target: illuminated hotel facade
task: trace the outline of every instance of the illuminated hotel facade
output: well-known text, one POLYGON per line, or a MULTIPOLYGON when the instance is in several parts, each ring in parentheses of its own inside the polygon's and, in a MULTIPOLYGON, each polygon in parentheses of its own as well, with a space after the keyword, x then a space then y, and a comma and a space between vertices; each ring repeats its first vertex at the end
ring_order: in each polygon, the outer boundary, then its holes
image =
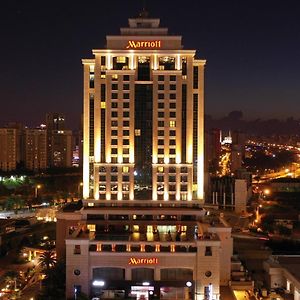
POLYGON ((84 122, 83 203, 71 204, 57 214, 57 242, 56 246, 58 257, 66 256, 67 297, 71 297, 80 292, 103 299, 128 298, 140 300, 157 299, 177 299, 218 300, 220 295, 220 285, 228 285, 230 278, 230 264, 232 252, 231 230, 221 218, 209 216, 202 206, 204 202, 203 183, 203 165, 204 69, 205 61, 195 59, 195 50, 183 50, 180 36, 168 35, 167 29, 159 27, 159 20, 142 15, 136 19, 129 19, 129 28, 121 28, 120 36, 107 36, 106 49, 93 50, 94 59, 83 59, 84 71, 84 122))
POLYGON ((140 181, 142 185, 151 188, 152 193, 148 198, 154 200, 188 200, 196 199, 202 202, 204 198, 203 186, 204 170, 204 70, 205 60, 195 59, 195 50, 184 50, 181 41, 181 36, 168 35, 168 28, 159 28, 159 19, 139 18, 141 19, 129 19, 129 28, 121 28, 121 36, 107 36, 107 49, 93 50, 94 59, 84 59, 84 151, 83 199, 124 200, 136 200, 135 183, 140 181))

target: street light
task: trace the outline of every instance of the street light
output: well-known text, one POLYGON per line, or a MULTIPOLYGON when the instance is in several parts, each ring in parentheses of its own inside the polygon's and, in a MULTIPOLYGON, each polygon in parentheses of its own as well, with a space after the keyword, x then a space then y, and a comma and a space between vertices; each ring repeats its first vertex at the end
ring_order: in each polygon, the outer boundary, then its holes
POLYGON ((78 192, 77 190, 78 194, 78 200, 81 196, 81 187, 83 186, 83 182, 80 182, 78 185, 78 192))
POLYGON ((38 196, 38 190, 41 189, 41 185, 39 184, 35 186, 35 198, 39 197, 38 196))

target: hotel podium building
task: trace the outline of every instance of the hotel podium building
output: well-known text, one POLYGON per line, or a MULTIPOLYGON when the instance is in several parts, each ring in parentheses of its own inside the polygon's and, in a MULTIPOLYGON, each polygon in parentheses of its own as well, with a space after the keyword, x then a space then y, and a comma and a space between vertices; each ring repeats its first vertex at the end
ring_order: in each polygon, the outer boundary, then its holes
POLYGON ((129 19, 129 27, 121 29, 120 35, 106 37, 106 48, 93 50, 94 59, 83 59, 84 77, 83 202, 65 207, 57 216, 57 256, 66 256, 67 280, 67 297, 71 297, 80 292, 103 299, 123 298, 144 299, 219 299, 220 284, 227 285, 230 278, 230 262, 232 251, 231 231, 221 219, 211 216, 202 208, 204 201, 204 144, 204 72, 205 60, 195 59, 195 50, 183 49, 181 36, 167 34, 169 29, 160 27, 160 19, 149 18, 144 11, 139 17, 129 19))

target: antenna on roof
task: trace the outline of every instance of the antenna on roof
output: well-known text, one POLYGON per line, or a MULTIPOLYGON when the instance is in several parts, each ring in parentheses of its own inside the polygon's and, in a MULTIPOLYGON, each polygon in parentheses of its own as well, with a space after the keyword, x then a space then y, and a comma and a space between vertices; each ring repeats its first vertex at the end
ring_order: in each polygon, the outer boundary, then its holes
POLYGON ((148 18, 149 14, 146 8, 146 0, 144 0, 142 1, 143 5, 142 10, 139 14, 139 17, 142 18, 148 18))

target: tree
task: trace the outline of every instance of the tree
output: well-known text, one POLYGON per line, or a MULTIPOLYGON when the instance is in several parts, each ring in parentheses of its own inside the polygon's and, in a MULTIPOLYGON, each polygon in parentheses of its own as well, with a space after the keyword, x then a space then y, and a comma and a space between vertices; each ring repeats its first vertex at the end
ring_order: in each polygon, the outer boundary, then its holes
POLYGON ((17 288, 17 281, 19 277, 19 276, 18 272, 14 271, 9 271, 7 272, 6 272, 4 276, 5 280, 5 283, 10 286, 13 284, 14 288, 15 291, 17 288))
POLYGON ((65 275, 66 277, 65 271, 66 267, 64 261, 59 260, 53 267, 45 271, 46 278, 43 280, 42 285, 42 289, 37 299, 40 300, 61 300, 65 299, 65 284, 66 280, 65 275))
POLYGON ((39 265, 42 269, 44 272, 48 272, 50 269, 54 267, 57 261, 55 252, 51 250, 48 250, 44 252, 40 255, 39 261, 39 265))

